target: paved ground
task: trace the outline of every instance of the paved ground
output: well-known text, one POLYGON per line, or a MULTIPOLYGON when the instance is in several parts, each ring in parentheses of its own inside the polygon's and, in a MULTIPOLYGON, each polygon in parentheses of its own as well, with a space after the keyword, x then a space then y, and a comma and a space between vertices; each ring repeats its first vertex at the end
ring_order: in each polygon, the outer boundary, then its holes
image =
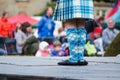
MULTIPOLYGON (((28 57, 24 56, 25 57, 17 56, 0 56, 0 80, 10 80, 12 79, 7 79, 6 76, 9 78, 14 78, 12 77, 21 78, 18 80, 70 80, 74 79, 79 80, 120 80, 120 57, 87 57, 86 59, 89 63, 89 65, 87 66, 59 66, 58 67, 57 62, 67 58, 55 58, 57 57, 49 58, 51 57, 45 58, 28 57)), ((17 80, 19 79, 15 79, 13 80, 17 80)))

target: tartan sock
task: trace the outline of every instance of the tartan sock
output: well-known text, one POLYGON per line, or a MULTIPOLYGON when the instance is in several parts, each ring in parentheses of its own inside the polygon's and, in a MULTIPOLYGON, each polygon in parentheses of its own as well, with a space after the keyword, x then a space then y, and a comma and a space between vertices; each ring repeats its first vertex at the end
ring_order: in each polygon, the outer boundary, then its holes
POLYGON ((66 33, 67 33, 67 38, 69 46, 70 56, 70 58, 68 60, 71 62, 76 62, 80 60, 84 60, 84 46, 86 42, 86 29, 84 28, 71 28, 69 29, 68 29, 66 33))

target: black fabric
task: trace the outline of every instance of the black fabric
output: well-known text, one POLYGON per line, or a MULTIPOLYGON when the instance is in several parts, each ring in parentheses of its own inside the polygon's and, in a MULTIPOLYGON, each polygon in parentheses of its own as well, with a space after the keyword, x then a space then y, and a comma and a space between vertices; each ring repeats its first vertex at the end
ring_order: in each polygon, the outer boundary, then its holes
POLYGON ((0 38, 0 43, 5 43, 5 39, 7 38, 1 37, 0 38))
POLYGON ((31 37, 27 39, 25 44, 24 45, 22 49, 22 54, 25 55, 29 55, 27 54, 31 55, 35 55, 35 54, 39 48, 39 44, 38 40, 35 36, 31 36, 31 37))
POLYGON ((94 29, 95 28, 97 23, 93 20, 89 20, 85 22, 85 27, 88 35, 91 31, 92 33, 94 29))
POLYGON ((49 43, 49 44, 53 44, 53 42, 57 39, 53 38, 39 38, 40 43, 41 41, 45 41, 49 43))
POLYGON ((86 60, 82 61, 74 62, 70 62, 69 60, 65 60, 61 62, 58 62, 58 65, 69 66, 83 66, 88 65, 88 62, 86 60))

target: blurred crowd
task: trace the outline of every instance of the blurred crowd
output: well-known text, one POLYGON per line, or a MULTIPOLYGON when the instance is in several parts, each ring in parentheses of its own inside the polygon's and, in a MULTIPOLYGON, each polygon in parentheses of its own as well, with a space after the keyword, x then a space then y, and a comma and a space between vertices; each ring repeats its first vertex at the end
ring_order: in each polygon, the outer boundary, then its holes
MULTIPOLYGON (((9 15, 9 13, 8 12, 4 12, 1 17, 0 20, 0 54, 10 54, 29 55, 34 55, 38 57, 57 56, 69 56, 69 46, 67 42, 66 35, 66 28, 64 27, 64 23, 63 21, 63 26, 58 29, 56 35, 54 35, 55 27, 56 24, 55 23, 52 19, 53 11, 51 7, 49 7, 45 10, 45 14, 42 17, 38 23, 38 27, 36 31, 33 32, 31 25, 29 22, 19 23, 16 25, 16 29, 14 30, 13 31, 12 26, 10 23, 7 19, 9 15)), ((111 19, 107 22, 107 26, 104 30, 103 26, 104 22, 105 22, 104 17, 95 17, 95 20, 90 21, 86 22, 86 28, 88 32, 86 36, 87 38, 86 44, 85 47, 85 54, 83 55, 90 56, 98 56, 96 55, 104 56, 104 53, 109 45, 117 35, 119 32, 119 30, 115 29, 115 22, 111 19), (88 27, 89 25, 89 29, 88 27)))

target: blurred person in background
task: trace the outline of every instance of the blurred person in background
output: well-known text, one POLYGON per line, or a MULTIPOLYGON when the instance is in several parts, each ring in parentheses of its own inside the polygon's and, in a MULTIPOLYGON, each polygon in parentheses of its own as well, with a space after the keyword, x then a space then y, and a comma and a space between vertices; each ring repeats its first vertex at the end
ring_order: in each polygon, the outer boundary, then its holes
POLYGON ((10 22, 7 20, 9 16, 9 13, 7 12, 3 12, 2 17, 0 19, 0 36, 3 37, 9 38, 7 37, 12 38, 13 38, 12 30, 12 26, 10 22))
POLYGON ((93 40, 97 37, 96 36, 95 37, 96 33, 100 33, 101 34, 100 37, 102 34, 101 35, 102 31, 102 27, 96 22, 95 21, 95 26, 93 30, 93 31, 88 34, 87 35, 87 39, 93 40))
POLYGON ((66 33, 64 28, 62 27, 61 26, 58 30, 58 33, 56 37, 61 43, 64 43, 64 39, 66 38, 66 33))
POLYGON ((53 42, 53 48, 51 50, 51 56, 58 56, 59 57, 67 55, 66 54, 64 49, 62 49, 62 45, 60 41, 57 40, 53 42))
POLYGON ((16 28, 14 32, 14 38, 16 34, 21 28, 21 23, 18 23, 16 26, 16 28))
POLYGON ((102 47, 103 49, 101 36, 102 34, 102 30, 101 26, 99 26, 95 21, 95 26, 93 32, 91 32, 88 34, 87 35, 87 42, 86 40, 87 43, 85 45, 85 56, 95 56, 98 51, 101 51, 102 47))
POLYGON ((58 36, 61 37, 65 37, 66 35, 65 29, 62 27, 58 29, 58 36))
POLYGON ((4 42, 0 44, 6 43, 4 44, 6 44, 6 50, 9 54, 14 53, 16 53, 16 46, 15 48, 16 43, 15 39, 13 37, 12 24, 8 21, 9 13, 7 12, 3 12, 2 17, 0 19, 0 39, 3 38, 5 38, 5 40, 1 42, 4 42))
POLYGON ((22 23, 20 28, 17 32, 15 36, 16 42, 16 46, 18 54, 21 54, 22 53, 22 49, 27 39, 33 35, 32 32, 31 24, 27 22, 23 22, 25 23, 22 23))
POLYGON ((38 24, 38 39, 39 37, 40 41, 43 41, 44 38, 54 38, 53 32, 54 34, 55 24, 53 20, 52 21, 53 9, 50 7, 48 7, 45 11, 45 13, 43 17, 41 19, 38 24))
POLYGON ((39 43, 39 48, 35 55, 37 57, 46 57, 50 56, 49 44, 47 42, 43 41, 39 43))
POLYGON ((104 51, 103 46, 103 42, 101 34, 102 36, 102 29, 98 27, 97 26, 94 30, 94 34, 95 38, 93 41, 94 44, 97 51, 97 55, 103 55, 104 51))
POLYGON ((97 21, 98 24, 103 28, 104 21, 104 17, 100 16, 97 21))
POLYGON ((111 18, 107 23, 107 28, 103 30, 102 36, 103 42, 104 50, 106 50, 108 46, 117 35, 119 32, 119 30, 115 29, 115 23, 111 18))

